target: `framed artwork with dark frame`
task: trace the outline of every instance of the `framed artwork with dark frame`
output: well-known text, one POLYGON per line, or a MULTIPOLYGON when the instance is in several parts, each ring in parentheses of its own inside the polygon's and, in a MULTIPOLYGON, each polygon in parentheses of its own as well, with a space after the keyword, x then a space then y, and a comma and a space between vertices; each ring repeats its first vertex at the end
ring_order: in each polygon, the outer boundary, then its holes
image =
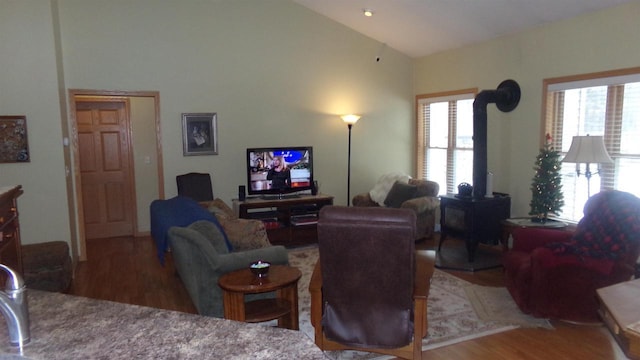
POLYGON ((20 115, 13 116, 0 116, 0 163, 30 162, 30 157, 27 138, 26 116, 20 115))
POLYGON ((217 120, 217 113, 182 113, 182 120, 183 142, 183 156, 206 155, 218 155, 217 120))

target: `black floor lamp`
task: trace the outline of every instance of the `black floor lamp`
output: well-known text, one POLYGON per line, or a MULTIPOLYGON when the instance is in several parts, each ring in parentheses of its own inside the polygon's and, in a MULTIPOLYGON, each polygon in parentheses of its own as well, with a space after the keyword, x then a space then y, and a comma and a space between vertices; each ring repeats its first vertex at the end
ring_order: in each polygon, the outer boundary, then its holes
POLYGON ((347 187, 347 206, 350 206, 350 171, 351 165, 350 167, 351 149, 351 130, 353 125, 360 119, 359 115, 350 114, 341 116, 342 120, 347 124, 348 128, 349 135, 348 142, 348 166, 347 187))

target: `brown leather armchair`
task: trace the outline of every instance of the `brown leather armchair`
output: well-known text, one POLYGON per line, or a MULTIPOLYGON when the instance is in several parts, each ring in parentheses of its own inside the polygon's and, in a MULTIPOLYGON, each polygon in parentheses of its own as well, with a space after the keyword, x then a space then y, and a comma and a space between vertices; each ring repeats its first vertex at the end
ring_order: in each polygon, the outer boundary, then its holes
POLYGON ((368 208, 328 206, 321 209, 318 224, 318 237, 320 258, 314 270, 309 287, 311 295, 311 321, 315 331, 315 342, 322 350, 339 350, 348 349, 386 354, 409 359, 422 359, 422 338, 427 335, 427 300, 434 263, 432 252, 415 250, 415 213, 409 209, 368 208))
MULTIPOLYGON (((416 179, 409 179, 408 184, 399 183, 394 185, 389 192, 385 201, 386 207, 394 207, 405 208, 413 210, 416 215, 416 239, 431 238, 433 234, 436 221, 436 215, 439 205, 439 184, 433 181, 416 179), (413 191, 410 187, 414 187, 413 191)), ((352 201, 352 205, 358 207, 377 207, 381 205, 373 200, 369 192, 355 195, 352 201)))

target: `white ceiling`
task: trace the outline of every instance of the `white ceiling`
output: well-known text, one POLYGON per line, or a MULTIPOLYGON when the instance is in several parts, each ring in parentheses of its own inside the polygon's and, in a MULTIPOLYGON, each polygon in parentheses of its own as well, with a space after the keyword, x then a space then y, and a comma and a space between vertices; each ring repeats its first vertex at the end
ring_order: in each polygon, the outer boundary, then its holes
POLYGON ((625 3, 632 0, 293 0, 297 3, 347 26, 411 57, 415 58, 483 41, 518 32, 547 23, 561 20, 625 3), (371 9, 375 14, 371 17, 365 17, 362 9, 371 9))

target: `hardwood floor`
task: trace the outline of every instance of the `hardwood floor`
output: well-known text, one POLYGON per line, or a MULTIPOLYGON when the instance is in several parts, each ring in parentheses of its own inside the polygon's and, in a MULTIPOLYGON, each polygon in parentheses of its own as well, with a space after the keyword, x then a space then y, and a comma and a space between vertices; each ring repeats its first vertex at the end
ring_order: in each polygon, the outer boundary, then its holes
POLYGON ((135 238, 129 237, 87 240, 87 261, 78 264, 69 294, 130 304, 141 305, 168 310, 172 310, 196 314, 197 312, 184 286, 176 273, 170 253, 166 255, 166 263, 163 267, 157 258, 155 245, 150 237, 135 238))
MULTIPOLYGON (((73 283, 69 292, 74 295, 191 313, 197 313, 184 287, 176 274, 170 252, 167 257, 165 267, 161 266, 157 258, 154 244, 150 237, 134 238, 123 237, 110 239, 92 240, 87 242, 87 253, 88 261, 78 265, 73 283)), ((591 359, 626 359, 613 339, 603 326, 582 326, 553 321, 555 330, 537 329, 517 329, 424 352, 424 358, 432 360, 472 359, 511 360, 515 359, 538 360, 591 359)), ((502 269, 494 269, 474 272, 448 271, 450 273, 473 283, 486 286, 502 286, 502 269)), ((434 249, 435 240, 419 243, 418 248, 434 249)))

